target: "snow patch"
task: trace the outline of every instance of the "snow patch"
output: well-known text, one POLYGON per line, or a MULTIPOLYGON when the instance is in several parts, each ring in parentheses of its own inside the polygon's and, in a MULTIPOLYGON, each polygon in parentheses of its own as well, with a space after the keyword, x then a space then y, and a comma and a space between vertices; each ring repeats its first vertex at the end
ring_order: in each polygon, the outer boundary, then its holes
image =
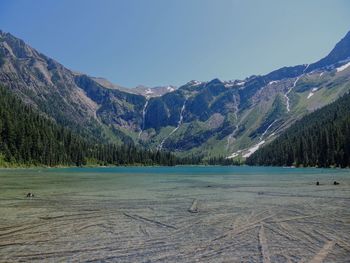
POLYGON ((231 159, 237 157, 239 154, 240 153, 236 152, 231 155, 226 158, 231 159))
POLYGON ((228 80, 230 81, 225 81, 224 84, 225 87, 228 88, 234 87, 236 85, 240 86, 244 85, 244 82, 242 81, 232 80, 228 80))
POLYGON ((149 87, 145 92, 146 95, 153 94, 154 93, 149 87))
POLYGON ((260 141, 259 143, 248 149, 247 153, 244 154, 243 157, 246 158, 250 157, 253 153, 257 151, 260 147, 262 145, 265 143, 265 140, 260 141))
POLYGON ((246 85, 245 84, 245 81, 239 81, 235 83, 235 85, 242 86, 246 85))
POLYGON ((271 81, 267 84, 270 85, 280 82, 278 81, 271 81))
POLYGON ((348 68, 350 66, 350 62, 346 63, 346 64, 341 66, 337 68, 336 69, 337 72, 341 72, 348 68))
POLYGON ((308 94, 307 99, 311 98, 318 89, 317 88, 313 88, 311 92, 308 94))
POLYGON ((201 85, 203 82, 197 80, 193 80, 189 82, 188 81, 187 85, 196 86, 201 85))
POLYGON ((170 93, 171 92, 175 90, 173 87, 169 86, 168 85, 167 89, 170 93))
MULTIPOLYGON (((245 152, 246 153, 242 155, 245 158, 249 157, 251 155, 259 149, 261 145, 262 145, 265 143, 265 139, 264 141, 263 138, 271 127, 274 126, 272 125, 278 121, 276 120, 270 124, 260 137, 260 141, 256 144, 247 150, 239 150, 235 152, 226 158, 228 158, 228 159, 237 157, 241 152, 245 152)), ((272 133, 269 137, 273 136, 276 134, 272 133)))

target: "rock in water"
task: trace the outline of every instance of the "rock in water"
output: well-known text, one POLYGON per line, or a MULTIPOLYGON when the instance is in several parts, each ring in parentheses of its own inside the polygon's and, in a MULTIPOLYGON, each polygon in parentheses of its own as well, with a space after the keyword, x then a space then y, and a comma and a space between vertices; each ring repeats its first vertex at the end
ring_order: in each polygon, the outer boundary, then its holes
POLYGON ((34 194, 29 192, 26 196, 28 198, 34 197, 34 194))
POLYGON ((194 199, 191 206, 188 210, 189 212, 194 213, 198 213, 199 211, 198 207, 198 203, 197 199, 194 199))

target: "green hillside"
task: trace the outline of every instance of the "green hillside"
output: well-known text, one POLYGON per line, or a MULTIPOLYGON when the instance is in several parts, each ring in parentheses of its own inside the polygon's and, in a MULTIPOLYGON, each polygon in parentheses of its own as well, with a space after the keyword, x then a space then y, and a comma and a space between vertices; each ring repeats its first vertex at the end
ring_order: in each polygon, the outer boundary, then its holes
POLYGON ((112 144, 99 144, 95 142, 85 140, 81 136, 74 133, 70 130, 59 125, 43 116, 41 116, 30 106, 26 105, 18 98, 4 88, 0 86, 0 167, 15 166, 35 166, 39 165, 48 166, 59 166, 104 165, 131 165, 135 164, 150 165, 174 165, 181 162, 171 154, 164 152, 156 152, 140 150, 132 145, 117 146, 112 144))
POLYGON ((246 160, 246 163, 250 165, 294 166, 306 166, 329 167, 335 166, 346 167, 350 167, 350 95, 349 93, 334 102, 306 116, 286 130, 282 135, 269 144, 257 151, 246 160))

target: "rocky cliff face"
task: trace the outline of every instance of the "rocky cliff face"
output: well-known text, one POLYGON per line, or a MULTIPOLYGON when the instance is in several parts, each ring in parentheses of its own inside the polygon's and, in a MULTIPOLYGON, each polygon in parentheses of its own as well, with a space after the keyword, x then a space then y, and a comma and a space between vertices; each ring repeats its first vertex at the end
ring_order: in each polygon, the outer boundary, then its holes
MULTIPOLYGON (((92 78, 82 74, 76 73, 66 68, 54 60, 49 58, 27 45, 21 40, 14 37, 10 34, 0 32, 0 55, 1 59, 0 76, 0 83, 19 95, 24 101, 33 105, 44 114, 60 123, 80 131, 97 139, 120 141, 121 138, 126 138, 130 137, 118 128, 123 126, 131 131, 137 130, 140 124, 141 119, 138 113, 141 109, 145 99, 143 96, 124 92, 118 89, 113 89, 104 87, 92 78)), ((131 137, 127 141, 132 141, 131 137)))
POLYGON ((0 83, 19 95, 25 102, 33 104, 39 111, 60 123, 74 128, 95 138, 140 144, 146 147, 171 150, 181 154, 195 154, 207 156, 222 155, 234 157, 239 156, 247 157, 259 147, 277 136, 292 123, 306 114, 331 102, 350 89, 350 34, 340 41, 328 56, 313 64, 282 68, 263 76, 252 76, 243 80, 222 81, 217 79, 208 82, 192 81, 178 88, 170 86, 153 88, 141 87, 134 89, 126 89, 102 79, 72 72, 53 60, 38 52, 10 34, 0 32, 0 83))
POLYGON ((292 67, 284 67, 263 76, 252 76, 243 80, 223 81, 216 79, 209 82, 192 81, 173 92, 150 100, 146 111, 145 128, 140 139, 146 146, 166 148, 175 151, 198 154, 217 155, 224 155, 234 157, 240 156, 247 157, 260 147, 275 138, 295 121, 306 114, 331 102, 349 90, 350 86, 349 78, 350 74, 350 33, 340 41, 327 57, 310 65, 305 64, 292 67))

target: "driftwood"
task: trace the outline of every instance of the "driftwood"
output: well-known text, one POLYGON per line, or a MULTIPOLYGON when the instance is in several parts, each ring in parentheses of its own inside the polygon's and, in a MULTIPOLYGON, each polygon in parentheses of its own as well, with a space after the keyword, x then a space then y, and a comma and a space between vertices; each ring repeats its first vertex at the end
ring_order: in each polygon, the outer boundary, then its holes
POLYGON ((269 263, 271 262, 270 258, 269 251, 267 243, 267 241, 264 230, 264 226, 261 222, 261 225, 259 233, 259 245, 262 257, 262 259, 263 263, 269 263))
POLYGON ((191 206, 188 210, 189 212, 194 213, 198 213, 199 211, 198 207, 198 203, 197 199, 194 199, 191 206))
POLYGON ((335 244, 335 241, 327 241, 323 247, 314 257, 311 261, 308 262, 313 263, 322 263, 329 253, 332 252, 333 248, 335 244))
POLYGON ((136 215, 132 215, 125 213, 123 213, 125 216, 131 218, 135 220, 141 221, 145 221, 151 223, 152 223, 159 226, 173 229, 178 229, 174 226, 170 225, 154 220, 140 216, 136 215))
POLYGON ((48 220, 60 218, 65 217, 65 215, 62 215, 58 216, 47 216, 39 217, 39 219, 48 220))

